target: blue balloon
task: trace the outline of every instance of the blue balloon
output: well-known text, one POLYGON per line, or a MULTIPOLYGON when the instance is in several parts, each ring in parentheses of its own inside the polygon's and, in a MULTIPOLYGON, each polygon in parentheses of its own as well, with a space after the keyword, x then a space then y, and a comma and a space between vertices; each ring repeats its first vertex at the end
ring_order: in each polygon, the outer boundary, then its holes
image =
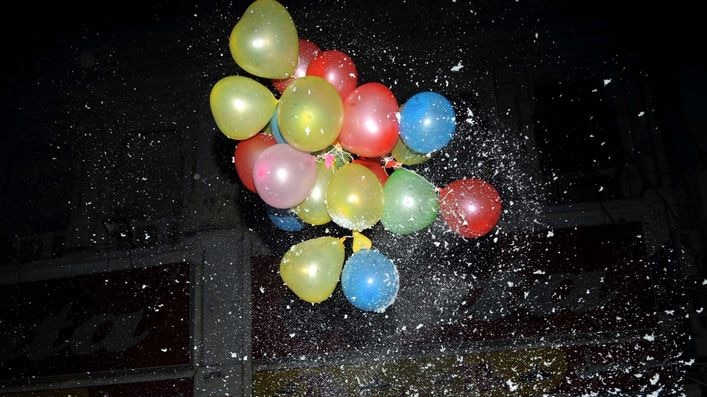
POLYGON ((395 301, 399 287, 399 277, 397 269, 393 262, 384 255, 375 250, 362 249, 351 255, 344 266, 341 281, 342 289, 348 301, 359 309, 367 311, 382 312, 395 301))
POLYGON ((300 231, 304 228, 303 224, 290 209, 279 209, 270 207, 267 211, 267 214, 272 223, 277 227, 282 230, 290 232, 296 232, 300 231))
POLYGON ((441 149, 451 141, 456 127, 455 112, 450 102, 443 96, 434 92, 422 92, 411 97, 402 107, 400 113, 400 135, 404 143, 412 150, 419 153, 429 153, 441 149))
POLYGON ((287 142, 282 135, 277 120, 278 111, 277 107, 274 113, 274 114, 269 123, 270 129, 272 135, 275 139, 277 143, 287 143, 287 142))

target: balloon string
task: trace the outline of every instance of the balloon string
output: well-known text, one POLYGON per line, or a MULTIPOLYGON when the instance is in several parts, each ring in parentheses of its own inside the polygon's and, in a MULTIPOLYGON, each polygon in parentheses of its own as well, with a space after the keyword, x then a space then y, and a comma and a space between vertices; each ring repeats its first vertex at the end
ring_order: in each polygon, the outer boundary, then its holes
POLYGON ((337 168, 337 162, 340 162, 344 164, 350 163, 354 158, 352 154, 343 149, 341 145, 337 143, 330 150, 325 153, 316 156, 317 161, 324 159, 326 169, 328 169, 333 166, 337 168))

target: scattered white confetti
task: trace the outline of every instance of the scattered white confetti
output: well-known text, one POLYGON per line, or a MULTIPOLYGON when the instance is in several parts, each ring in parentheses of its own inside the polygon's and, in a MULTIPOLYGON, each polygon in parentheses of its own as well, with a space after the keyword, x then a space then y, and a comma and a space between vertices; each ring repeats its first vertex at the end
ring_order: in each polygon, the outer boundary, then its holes
POLYGON ((606 86, 611 83, 612 80, 610 79, 605 79, 603 80, 604 86, 606 86))
POLYGON ((650 380, 651 385, 656 385, 659 380, 660 377, 658 373, 656 373, 650 380))
POLYGON ((452 72, 456 72, 460 71, 463 67, 463 66, 460 59, 457 65, 453 66, 451 69, 452 72))
POLYGON ((653 334, 649 335, 647 334, 643 336, 643 339, 649 341, 649 342, 653 342, 655 339, 655 335, 653 334))

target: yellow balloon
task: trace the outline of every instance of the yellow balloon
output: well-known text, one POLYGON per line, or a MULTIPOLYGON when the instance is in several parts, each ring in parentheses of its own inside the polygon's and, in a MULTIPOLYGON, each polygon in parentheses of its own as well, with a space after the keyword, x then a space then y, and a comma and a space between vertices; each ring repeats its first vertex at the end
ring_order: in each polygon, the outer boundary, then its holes
POLYGON ((348 229, 360 231, 371 227, 377 223, 381 218, 383 211, 382 186, 379 180, 373 172, 363 165, 352 163, 348 163, 336 171, 329 184, 326 197, 327 208, 330 216, 336 224, 348 229))
POLYGON ((337 90, 328 82, 320 77, 312 76, 306 76, 294 80, 282 94, 277 111, 278 123, 281 133, 286 141, 295 148, 301 151, 313 152, 325 149, 336 141, 342 128, 344 109, 342 100, 337 90))
POLYGON ((405 165, 414 165, 422 163, 430 159, 428 155, 412 151, 412 150, 405 145, 402 139, 398 138, 398 140, 395 146, 392 151, 393 158, 398 162, 405 165))
POLYGON ((269 121, 274 113, 277 101, 271 91, 261 84, 250 78, 241 76, 227 76, 218 81, 211 90, 210 97, 210 106, 213 117, 220 131, 229 138, 237 140, 242 140, 252 137, 263 129, 269 121))
POLYGON ((323 161, 317 163, 317 178, 313 187, 308 197, 294 209, 297 216, 304 222, 314 225, 322 225, 332 221, 327 211, 325 202, 326 190, 329 183, 334 173, 334 167, 327 169, 323 161))
POLYGON ((231 32, 229 43, 230 52, 236 63, 246 71, 256 76, 272 79, 283 79, 292 76, 298 64, 299 42, 295 25, 288 11, 279 2, 272 0, 255 0, 246 10, 231 32))
POLYGON ((343 266, 345 253, 343 242, 339 239, 332 237, 320 237, 294 245, 286 252, 280 263, 280 274, 282 279, 293 292, 302 300, 313 303, 318 303, 324 301, 331 295, 339 281, 343 266))

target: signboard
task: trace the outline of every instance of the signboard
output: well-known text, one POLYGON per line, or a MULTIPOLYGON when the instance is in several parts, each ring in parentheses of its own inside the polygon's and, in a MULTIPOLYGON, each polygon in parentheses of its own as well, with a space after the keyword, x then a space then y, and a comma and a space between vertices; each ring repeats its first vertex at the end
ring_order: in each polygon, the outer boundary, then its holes
POLYGON ((4 308, 0 316, 0 382, 22 383, 31 378, 33 382, 42 377, 68 374, 185 365, 191 363, 190 332, 190 266, 187 262, 168 265, 0 286, 0 299, 4 308))
POLYGON ((639 392, 643 395, 679 395, 682 390, 675 361, 663 350, 654 346, 647 339, 642 341, 595 345, 583 345, 564 347, 545 347, 412 358, 369 360, 364 363, 348 363, 315 367, 291 368, 255 371, 254 376, 254 396, 298 396, 309 395, 332 396, 365 396, 390 397, 406 395, 486 396, 490 397, 590 395, 594 392, 639 392))
POLYGON ((146 382, 119 384, 66 389, 0 394, 0 397, 193 397, 193 380, 190 378, 180 378, 182 379, 165 380, 146 382))
POLYGON ((473 242, 455 252, 441 247, 437 255, 420 258, 395 258, 401 279, 398 300, 384 313, 368 313, 355 309, 337 288, 332 297, 317 306, 301 301, 283 285, 277 273, 279 258, 259 257, 252 259, 254 389, 257 395, 360 395, 391 396, 415 393, 422 395, 476 395, 493 396, 522 395, 571 395, 618 389, 635 392, 666 391, 665 387, 679 385, 675 364, 683 358, 685 330, 677 330, 668 338, 654 336, 682 319, 674 310, 662 310, 656 299, 661 289, 660 270, 665 266, 647 255, 641 223, 622 223, 610 225, 575 227, 528 235, 481 242, 481 249, 473 242), (520 349, 515 346, 533 343, 548 347, 520 349))

